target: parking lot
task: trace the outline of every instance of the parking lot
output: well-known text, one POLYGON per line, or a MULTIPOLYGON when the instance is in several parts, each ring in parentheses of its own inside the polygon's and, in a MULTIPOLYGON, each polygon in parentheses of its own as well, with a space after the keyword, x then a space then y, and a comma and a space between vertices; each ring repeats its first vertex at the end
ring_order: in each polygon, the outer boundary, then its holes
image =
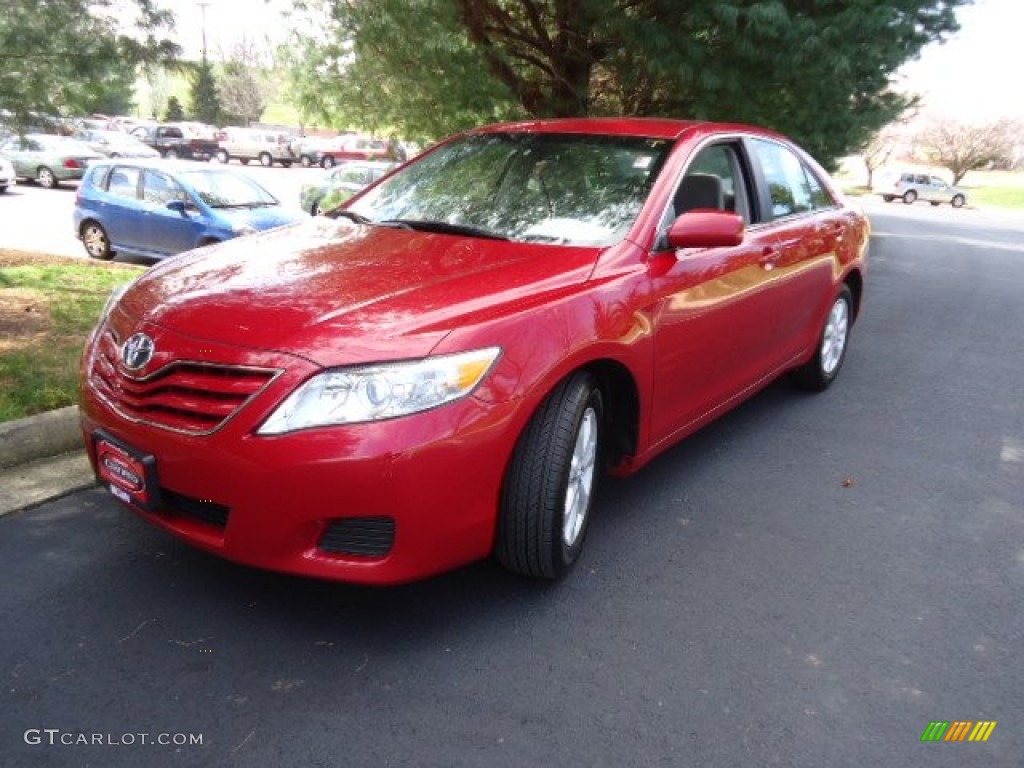
MULTIPOLYGON (((1024 415, 1019 328, 1024 327, 1024 223, 1012 216, 868 202, 875 229, 864 315, 856 327, 842 377, 828 393, 813 398, 779 383, 666 454, 632 480, 604 482, 583 560, 566 581, 549 586, 523 581, 486 562, 406 588, 371 590, 286 577, 236 566, 198 552, 143 523, 100 490, 90 490, 0 520, 0 553, 8 578, 0 603, 6 622, 0 654, 4 680, 0 750, 5 765, 174 765, 609 766, 1020 766, 1024 747, 1021 590, 1024 586, 1024 415), (987 743, 921 743, 922 733, 933 720, 998 722, 987 743), (47 729, 112 737, 104 744, 31 743, 24 734, 47 729), (140 734, 202 734, 202 744, 142 744, 140 734)), ((250 169, 283 198, 305 171, 250 169)), ((74 192, 19 188, 7 203, 52 198, 70 207, 74 192)))

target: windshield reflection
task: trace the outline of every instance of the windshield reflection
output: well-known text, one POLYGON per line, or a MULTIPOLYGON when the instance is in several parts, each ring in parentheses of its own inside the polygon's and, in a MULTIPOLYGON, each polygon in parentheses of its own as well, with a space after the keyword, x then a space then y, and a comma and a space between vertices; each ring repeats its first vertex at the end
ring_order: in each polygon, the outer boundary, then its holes
POLYGON ((444 146, 404 168, 353 204, 349 210, 375 223, 517 241, 586 246, 607 246, 622 240, 637 217, 670 149, 670 141, 631 137, 560 134, 490 133, 464 137, 444 146))

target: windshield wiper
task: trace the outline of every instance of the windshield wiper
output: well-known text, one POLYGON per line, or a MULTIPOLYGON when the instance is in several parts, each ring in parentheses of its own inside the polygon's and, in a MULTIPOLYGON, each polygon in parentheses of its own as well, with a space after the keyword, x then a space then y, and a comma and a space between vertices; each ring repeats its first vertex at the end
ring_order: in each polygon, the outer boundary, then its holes
POLYGON ((446 234, 464 235, 495 240, 508 241, 509 237, 477 227, 440 221, 431 221, 404 219, 391 219, 379 222, 383 225, 400 226, 418 231, 432 232, 446 234))

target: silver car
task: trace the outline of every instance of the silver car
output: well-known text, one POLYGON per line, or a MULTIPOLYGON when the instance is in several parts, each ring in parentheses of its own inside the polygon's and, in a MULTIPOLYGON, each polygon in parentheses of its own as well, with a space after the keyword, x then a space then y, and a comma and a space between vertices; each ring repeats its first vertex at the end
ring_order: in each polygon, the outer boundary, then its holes
POLYGON ((24 137, 12 136, 0 142, 0 154, 8 159, 14 167, 16 176, 34 181, 45 188, 53 188, 63 181, 81 179, 89 162, 104 157, 86 144, 77 140, 61 136, 45 134, 28 134, 24 137))
POLYGON ((939 177, 915 172, 903 172, 884 180, 873 191, 880 194, 887 203, 899 198, 908 205, 920 200, 927 201, 935 207, 945 202, 957 208, 964 206, 967 201, 966 191, 947 183, 939 177))

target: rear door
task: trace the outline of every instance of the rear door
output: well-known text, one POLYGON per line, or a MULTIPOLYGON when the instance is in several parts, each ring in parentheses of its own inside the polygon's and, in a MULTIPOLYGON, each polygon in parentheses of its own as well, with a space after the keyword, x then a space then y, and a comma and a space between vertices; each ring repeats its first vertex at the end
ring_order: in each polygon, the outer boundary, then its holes
POLYGON ((107 228, 108 236, 115 251, 119 249, 136 250, 143 241, 144 211, 139 196, 139 189, 141 172, 139 168, 125 165, 113 165, 99 188, 96 204, 100 219, 107 228))
POLYGON ((779 141, 757 138, 747 142, 760 181, 759 185, 769 230, 775 241, 775 254, 762 265, 770 275, 773 316, 771 325, 775 352, 774 364, 779 367, 787 367, 805 358, 809 346, 816 343, 825 309, 833 299, 835 275, 839 267, 839 251, 849 223, 842 209, 834 199, 814 168, 791 147, 779 141))

